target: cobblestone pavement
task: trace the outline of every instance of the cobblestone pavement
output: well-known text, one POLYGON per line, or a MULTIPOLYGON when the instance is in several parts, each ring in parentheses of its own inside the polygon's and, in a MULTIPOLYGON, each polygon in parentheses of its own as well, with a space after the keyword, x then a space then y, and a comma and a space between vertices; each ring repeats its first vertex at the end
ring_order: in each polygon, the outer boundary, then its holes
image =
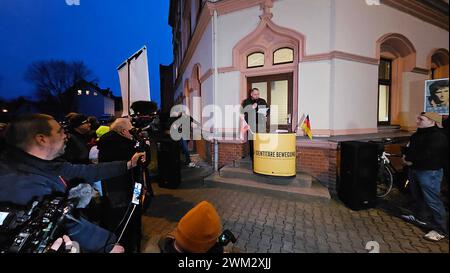
POLYGON ((177 222, 185 213, 202 200, 206 200, 215 205, 222 219, 224 228, 229 229, 239 238, 234 246, 242 252, 259 253, 367 253, 366 244, 371 241, 379 242, 381 253, 449 253, 448 238, 438 242, 430 242, 423 239, 424 231, 419 228, 392 215, 389 210, 389 206, 382 205, 375 209, 365 210, 356 212, 347 208, 339 201, 333 199, 328 201, 297 196, 286 196, 276 193, 269 193, 237 188, 228 188, 208 187, 199 182, 183 184, 181 188, 174 190, 160 188, 154 183, 155 196, 149 209, 143 219, 143 252, 155 252, 156 242, 163 236, 175 228, 177 222))

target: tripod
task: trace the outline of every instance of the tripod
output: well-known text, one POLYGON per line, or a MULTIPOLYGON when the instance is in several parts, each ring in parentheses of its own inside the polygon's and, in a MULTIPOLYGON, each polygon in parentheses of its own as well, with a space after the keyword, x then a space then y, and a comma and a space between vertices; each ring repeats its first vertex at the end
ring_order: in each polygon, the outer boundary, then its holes
MULTIPOLYGON (((121 241, 127 229, 132 229, 127 231, 127 235, 131 241, 127 241, 132 244, 129 247, 136 250, 139 254, 141 247, 141 215, 148 203, 145 199, 149 194, 153 192, 148 190, 151 186, 148 184, 146 172, 146 164, 139 159, 136 168, 131 170, 132 181, 134 186, 131 201, 125 214, 118 227, 119 228, 126 219, 125 223, 121 229, 118 238, 117 242, 121 241)), ((145 152, 146 144, 144 140, 139 140, 135 147, 137 152, 145 152)))

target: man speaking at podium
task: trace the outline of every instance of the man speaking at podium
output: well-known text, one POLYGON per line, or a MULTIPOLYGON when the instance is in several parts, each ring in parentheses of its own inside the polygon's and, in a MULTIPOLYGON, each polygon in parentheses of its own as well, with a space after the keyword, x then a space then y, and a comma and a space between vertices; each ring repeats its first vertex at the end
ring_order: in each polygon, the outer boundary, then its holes
POLYGON ((266 125, 267 117, 269 110, 267 102, 264 99, 260 98, 260 92, 258 88, 253 88, 250 93, 250 97, 243 101, 242 105, 244 113, 244 117, 245 121, 249 124, 251 131, 248 135, 248 140, 249 146, 250 156, 253 162, 254 151, 253 146, 254 137, 253 133, 266 133, 266 125))

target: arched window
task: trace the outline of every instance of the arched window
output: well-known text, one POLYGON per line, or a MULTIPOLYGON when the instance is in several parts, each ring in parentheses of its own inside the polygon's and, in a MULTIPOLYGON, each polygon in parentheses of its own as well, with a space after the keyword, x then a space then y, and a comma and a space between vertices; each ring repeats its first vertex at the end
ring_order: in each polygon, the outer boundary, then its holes
POLYGON ((433 79, 448 78, 449 72, 449 54, 447 50, 445 49, 439 49, 434 52, 431 58, 431 79, 433 79))
POLYGON ((276 65, 280 64, 293 63, 294 59, 294 50, 290 48, 283 48, 276 50, 273 55, 273 64, 276 65))
POLYGON ((379 64, 378 87, 377 118, 379 126, 396 125, 406 126, 402 117, 402 95, 401 85, 403 72, 411 72, 416 66, 416 51, 414 46, 409 39, 401 34, 395 33, 391 33, 381 36, 377 41, 377 56, 380 60, 379 64))
POLYGON ((264 66, 265 57, 264 53, 260 52, 255 52, 257 53, 253 53, 247 56, 247 68, 251 68, 260 67, 264 66))

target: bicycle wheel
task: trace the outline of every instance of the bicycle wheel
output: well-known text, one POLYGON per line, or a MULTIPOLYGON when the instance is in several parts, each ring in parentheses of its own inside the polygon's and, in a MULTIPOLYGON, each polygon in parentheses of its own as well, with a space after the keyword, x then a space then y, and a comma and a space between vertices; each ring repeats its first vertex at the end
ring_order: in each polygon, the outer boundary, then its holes
POLYGON ((391 170, 387 166, 383 164, 379 169, 378 171, 377 178, 377 192, 376 194, 378 198, 382 198, 387 196, 390 192, 392 190, 393 184, 393 175, 391 170))

